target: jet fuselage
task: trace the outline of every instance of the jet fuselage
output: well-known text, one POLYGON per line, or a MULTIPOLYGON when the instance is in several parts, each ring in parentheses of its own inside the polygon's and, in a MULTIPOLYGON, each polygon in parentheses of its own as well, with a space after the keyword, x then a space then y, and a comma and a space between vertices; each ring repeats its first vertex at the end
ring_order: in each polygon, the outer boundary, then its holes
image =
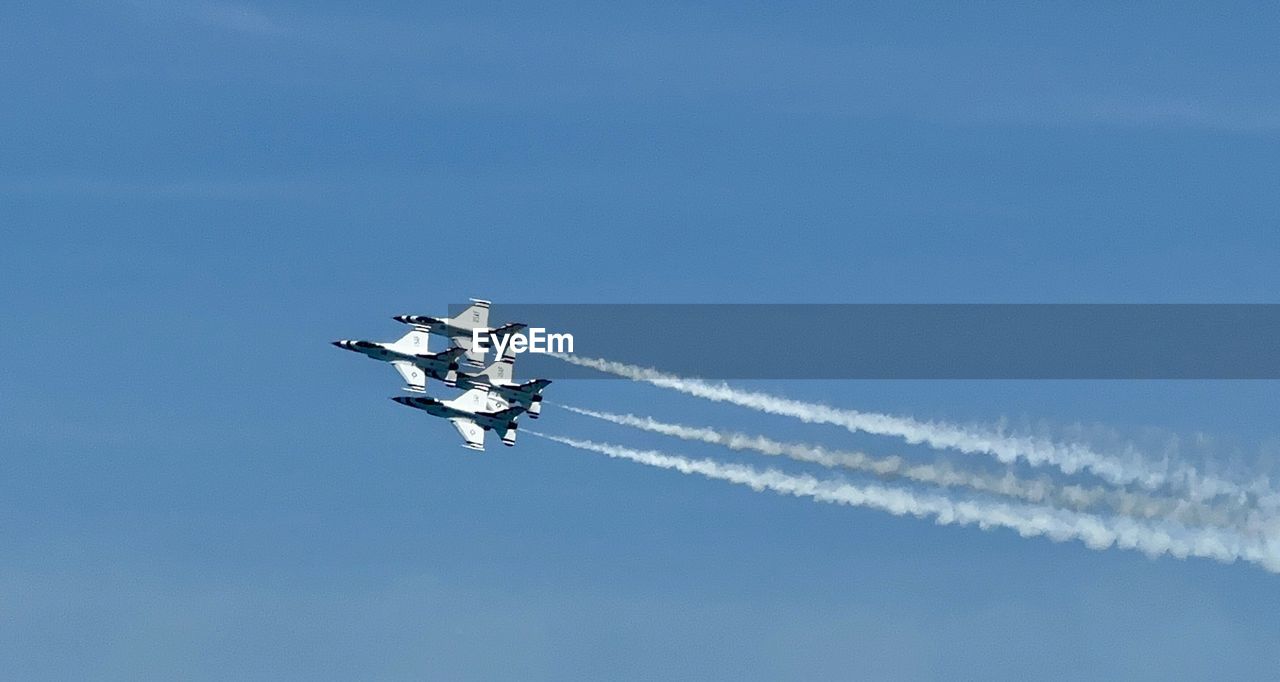
MULTIPOLYGON (((456 360, 457 352, 449 351, 435 354, 421 353, 414 353, 394 348, 393 344, 389 344, 359 340, 340 340, 332 342, 335 346, 362 354, 371 359, 386 362, 405 362, 415 365, 440 380, 446 380, 446 376, 458 369, 456 360)), ((453 379, 447 379, 451 384, 453 379)))

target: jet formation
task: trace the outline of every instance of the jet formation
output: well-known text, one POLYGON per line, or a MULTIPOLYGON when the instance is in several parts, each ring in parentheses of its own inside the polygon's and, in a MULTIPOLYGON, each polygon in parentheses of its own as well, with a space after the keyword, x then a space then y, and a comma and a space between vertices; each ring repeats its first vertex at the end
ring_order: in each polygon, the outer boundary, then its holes
POLYGON ((471 304, 457 316, 440 318, 423 315, 398 315, 392 318, 412 328, 395 342, 376 342, 360 340, 342 340, 331 342, 337 347, 360 353, 371 359, 389 363, 399 372, 405 383, 403 390, 420 395, 392 397, 393 401, 450 420, 462 438, 464 448, 484 451, 484 433, 494 431, 505 445, 514 446, 519 416, 526 414, 535 420, 540 414, 543 391, 551 381, 539 378, 518 384, 514 378, 515 354, 509 350, 486 366, 484 349, 472 348, 473 330, 480 330, 499 337, 519 332, 527 326, 520 323, 507 323, 493 330, 488 327, 490 301, 471 299, 471 304), (426 396, 428 379, 436 379, 448 387, 462 389, 462 393, 449 401, 426 396), (432 335, 442 336, 449 341, 449 348, 435 353, 429 351, 428 344, 432 335), (473 368, 484 367, 475 373, 461 371, 462 362, 473 368))

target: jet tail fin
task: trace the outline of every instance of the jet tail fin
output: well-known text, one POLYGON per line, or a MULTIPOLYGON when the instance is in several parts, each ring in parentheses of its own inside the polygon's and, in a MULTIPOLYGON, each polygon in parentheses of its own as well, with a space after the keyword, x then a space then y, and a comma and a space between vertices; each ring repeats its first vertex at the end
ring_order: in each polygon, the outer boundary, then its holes
POLYGON ((462 310, 459 314, 450 317, 450 321, 453 326, 464 329, 486 328, 488 324, 490 301, 478 299, 471 299, 471 304, 462 310))
POLYGON ((473 388, 468 390, 451 400, 443 402, 445 405, 452 408, 474 413, 482 411, 488 392, 486 388, 473 388))
POLYGON ((485 367, 479 374, 487 378, 490 385, 497 386, 508 385, 512 383, 513 375, 513 360, 505 356, 485 367))
POLYGON ((391 345, 391 349, 400 352, 408 354, 424 354, 429 352, 429 332, 424 329, 415 327, 391 345))

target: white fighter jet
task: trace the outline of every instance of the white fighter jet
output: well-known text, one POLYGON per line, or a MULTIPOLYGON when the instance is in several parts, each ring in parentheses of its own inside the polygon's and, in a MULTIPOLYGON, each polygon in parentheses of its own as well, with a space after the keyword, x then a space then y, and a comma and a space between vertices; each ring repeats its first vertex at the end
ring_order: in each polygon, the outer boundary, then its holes
POLYGON ((444 401, 422 396, 397 396, 392 398, 395 402, 422 410, 431 415, 446 418, 452 423, 463 439, 463 448, 484 451, 484 432, 491 430, 499 432, 503 445, 514 446, 517 430, 516 418, 526 410, 518 406, 510 407, 499 397, 482 388, 475 388, 465 392, 453 400, 444 401))
POLYGON ((544 379, 535 379, 519 384, 514 382, 514 354, 509 351, 499 359, 477 374, 461 373, 457 375, 456 386, 465 389, 482 388, 496 394, 510 405, 524 408, 530 418, 537 419, 540 414, 542 398, 541 393, 552 381, 544 379))
POLYGON ((453 345, 464 349, 469 363, 475 366, 483 366, 485 353, 472 348, 473 330, 487 331, 492 335, 501 336, 519 331, 527 325, 512 322, 490 331, 488 325, 490 301, 470 298, 472 303, 457 316, 449 318, 439 318, 422 315, 399 315, 392 317, 397 321, 449 339, 453 345))
POLYGON ((391 363, 407 383, 403 389, 424 394, 428 377, 439 379, 452 388, 458 376, 458 359, 465 352, 462 348, 454 347, 438 353, 428 353, 428 334, 423 330, 415 328, 393 343, 381 343, 357 340, 341 340, 332 342, 335 346, 363 354, 372 359, 391 363))

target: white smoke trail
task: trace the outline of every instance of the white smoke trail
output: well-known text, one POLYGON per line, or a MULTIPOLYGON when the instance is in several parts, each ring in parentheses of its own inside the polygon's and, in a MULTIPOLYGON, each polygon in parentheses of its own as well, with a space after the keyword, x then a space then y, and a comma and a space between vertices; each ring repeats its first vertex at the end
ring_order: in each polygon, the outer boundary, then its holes
POLYGON ((1025 479, 1008 472, 1002 475, 959 470, 942 460, 927 464, 913 464, 898 456, 878 457, 856 451, 831 450, 817 445, 781 442, 762 436, 663 422, 652 418, 604 412, 560 404, 561 409, 613 423, 691 441, 720 445, 736 451, 747 450, 771 456, 780 456, 833 468, 842 467, 871 473, 883 477, 900 477, 927 484, 945 487, 964 487, 972 490, 1082 511, 1104 506, 1113 512, 1138 518, 1174 520, 1195 525, 1225 526, 1236 523, 1225 510, 1186 500, 1154 497, 1140 493, 1077 485, 1062 485, 1048 478, 1025 479))
POLYGON ((924 444, 937 449, 952 449, 969 454, 978 453, 990 455, 1007 465, 1021 459, 1034 466, 1051 465, 1068 474, 1087 471, 1114 485, 1135 484, 1152 491, 1167 487, 1183 492, 1192 500, 1203 501, 1225 495, 1243 503, 1251 493, 1269 507, 1280 506, 1280 496, 1263 480, 1244 486, 1213 476, 1200 473, 1192 466, 1167 462, 1156 465, 1129 451, 1123 456, 1104 456, 1081 444, 1056 442, 1034 437, 1009 435, 996 430, 931 421, 924 422, 910 418, 877 413, 868 413, 779 397, 759 392, 736 389, 726 384, 676 376, 653 369, 608 360, 556 353, 550 354, 570 363, 718 402, 726 402, 767 413, 796 418, 806 422, 839 425, 851 431, 900 437, 912 444, 924 444))
POLYGON ((1010 528, 1024 537, 1044 536, 1056 541, 1078 540, 1094 551, 1115 547, 1140 551, 1150 556, 1170 555, 1180 558, 1194 556, 1213 559, 1226 563, 1242 560, 1257 564, 1271 572, 1280 573, 1280 549, 1273 534, 1256 541, 1246 541, 1238 535, 1214 529, 1193 530, 1172 524, 1152 526, 1124 518, 1108 518, 1040 506, 1015 505, 972 499, 955 499, 935 494, 923 494, 906 489, 874 485, 858 485, 838 480, 820 480, 808 475, 795 475, 771 469, 762 471, 746 466, 703 459, 696 460, 654 451, 643 451, 610 444, 562 437, 530 431, 531 434, 580 449, 652 466, 748 486, 757 491, 766 490, 830 503, 879 509, 895 515, 931 518, 939 525, 975 525, 985 530, 997 527, 1010 528))

